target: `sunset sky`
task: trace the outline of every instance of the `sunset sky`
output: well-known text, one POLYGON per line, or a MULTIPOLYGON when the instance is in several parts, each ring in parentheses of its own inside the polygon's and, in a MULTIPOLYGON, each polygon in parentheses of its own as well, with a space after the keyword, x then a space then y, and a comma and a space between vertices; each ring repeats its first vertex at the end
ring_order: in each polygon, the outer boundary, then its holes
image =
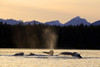
POLYGON ((47 21, 58 20, 63 23, 64 23, 77 16, 79 16, 83 18, 87 19, 87 21, 92 22, 99 20, 100 20, 100 0, 0 0, 0 18, 7 19, 11 19, 11 18, 13 19, 27 21, 35 20, 43 22, 43 23, 47 21))

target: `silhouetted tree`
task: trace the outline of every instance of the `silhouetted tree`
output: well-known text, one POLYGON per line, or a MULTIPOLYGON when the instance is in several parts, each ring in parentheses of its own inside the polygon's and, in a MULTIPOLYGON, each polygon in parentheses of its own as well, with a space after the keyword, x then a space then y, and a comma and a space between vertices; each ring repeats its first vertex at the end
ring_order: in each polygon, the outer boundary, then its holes
MULTIPOLYGON (((100 26, 92 26, 94 25, 88 26, 84 26, 83 24, 76 26, 52 26, 41 24, 29 25, 31 24, 27 25, 22 25, 24 24, 20 23, 17 25, 11 25, 3 24, 1 21, 0 23, 0 48, 46 48, 45 45, 45 40, 43 38, 43 29, 44 31, 47 27, 48 28, 52 29, 56 33, 58 37, 57 41, 57 45, 56 48, 60 48, 64 49, 62 48, 75 49, 100 49, 100 26)), ((46 35, 45 37, 47 37, 46 35)))

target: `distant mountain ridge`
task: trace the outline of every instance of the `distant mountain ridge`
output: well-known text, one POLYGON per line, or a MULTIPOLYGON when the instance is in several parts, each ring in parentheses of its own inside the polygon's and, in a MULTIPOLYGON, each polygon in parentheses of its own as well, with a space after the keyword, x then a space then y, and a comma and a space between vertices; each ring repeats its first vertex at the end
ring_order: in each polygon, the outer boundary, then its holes
POLYGON ((66 26, 72 25, 73 26, 80 25, 81 24, 86 25, 90 25, 89 21, 88 23, 86 19, 81 18, 78 16, 74 18, 64 24, 66 26))
POLYGON ((8 19, 7 21, 6 19, 6 24, 13 25, 19 24, 21 21, 14 20, 12 19, 8 19))
POLYGON ((59 26, 63 26, 63 25, 60 21, 56 20, 54 21, 46 22, 45 24, 54 26, 53 25, 59 26))
POLYGON ((41 22, 33 20, 33 21, 22 22, 21 20, 17 20, 9 19, 6 20, 0 19, 0 23, 1 22, 4 24, 12 25, 16 25, 20 23, 23 25, 28 25, 28 24, 32 25, 37 24, 43 24, 41 22))
POLYGON ((35 25, 39 24, 43 24, 41 22, 33 20, 33 21, 24 22, 23 24, 26 25, 30 24, 31 25, 37 24, 35 25))
POLYGON ((10 19, 4 20, 5 19, 0 19, 0 20, 3 24, 14 25, 18 24, 22 22, 21 20, 17 21, 19 20, 10 19))
POLYGON ((97 25, 95 26, 100 25, 100 20, 97 21, 93 23, 91 24, 93 25, 97 25))
POLYGON ((90 25, 100 25, 100 20, 97 21, 92 23, 89 22, 85 19, 78 16, 74 18, 64 24, 62 24, 59 20, 51 21, 43 23, 40 22, 35 20, 31 21, 23 22, 20 20, 9 19, 3 20, 5 19, 0 19, 0 22, 4 23, 2 24, 15 25, 21 23, 23 25, 28 25, 28 24, 32 25, 37 24, 35 25, 40 24, 51 25, 51 26, 55 25, 56 26, 70 26, 68 25, 76 26, 81 24, 89 26, 90 25))

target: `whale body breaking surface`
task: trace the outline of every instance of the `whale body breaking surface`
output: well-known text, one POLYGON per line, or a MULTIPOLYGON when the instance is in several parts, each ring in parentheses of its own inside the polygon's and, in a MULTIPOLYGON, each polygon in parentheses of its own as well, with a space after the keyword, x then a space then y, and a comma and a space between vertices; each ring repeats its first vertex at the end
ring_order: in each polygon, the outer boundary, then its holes
POLYGON ((47 57, 52 58, 72 58, 67 56, 70 55, 71 55, 73 59, 73 56, 75 58, 79 58, 79 59, 83 57, 78 53, 76 52, 62 52, 58 55, 54 55, 54 51, 52 50, 48 51, 50 52, 42 52, 47 54, 49 55, 40 55, 33 53, 28 54, 30 55, 25 55, 24 52, 20 52, 13 55, 11 56, 34 56, 38 58, 49 58, 47 57), (60 55, 66 55, 64 57, 60 55))

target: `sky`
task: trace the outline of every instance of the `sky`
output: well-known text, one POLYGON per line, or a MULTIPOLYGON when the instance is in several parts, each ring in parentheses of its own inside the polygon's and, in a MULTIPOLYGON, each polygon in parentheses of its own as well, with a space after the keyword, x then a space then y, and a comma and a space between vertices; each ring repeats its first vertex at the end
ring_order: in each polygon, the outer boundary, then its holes
POLYGON ((44 23, 45 22, 49 21, 58 20, 62 23, 66 23, 67 22, 71 19, 77 16, 81 16, 79 17, 87 19, 87 21, 92 23, 93 22, 99 20, 100 20, 100 0, 0 0, 0 18, 5 19, 14 19, 18 20, 29 21, 36 20, 44 23))

